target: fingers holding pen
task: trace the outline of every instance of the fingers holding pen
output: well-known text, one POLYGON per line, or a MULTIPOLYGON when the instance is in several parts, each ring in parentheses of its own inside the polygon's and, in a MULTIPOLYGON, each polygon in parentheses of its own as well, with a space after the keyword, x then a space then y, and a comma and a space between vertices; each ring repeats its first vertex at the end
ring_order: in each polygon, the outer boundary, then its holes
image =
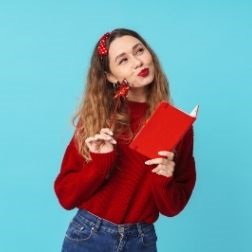
POLYGON ((115 139, 113 137, 113 132, 108 128, 103 128, 100 130, 100 134, 96 134, 96 136, 99 140, 99 138, 105 138, 103 139, 112 143, 112 144, 116 144, 117 143, 115 139))
POLYGON ((110 144, 115 144, 117 143, 115 139, 111 136, 104 133, 99 133, 101 134, 97 134, 94 136, 94 140, 97 141, 101 141, 99 142, 106 141, 112 143, 110 144))
POLYGON ((86 144, 91 152, 95 152, 104 153, 109 152, 113 150, 113 145, 115 145, 117 143, 115 139, 113 137, 113 133, 110 129, 106 128, 104 128, 100 130, 100 133, 96 134, 93 136, 88 137, 85 141, 86 144))
POLYGON ((95 134, 94 136, 88 137, 85 141, 86 145, 91 144, 94 142, 96 142, 98 144, 104 142, 110 142, 111 144, 115 144, 117 143, 115 139, 111 136, 104 133, 99 133, 101 134, 95 134))
POLYGON ((106 134, 112 136, 113 136, 113 133, 111 129, 107 128, 102 128, 100 131, 101 134, 106 134))

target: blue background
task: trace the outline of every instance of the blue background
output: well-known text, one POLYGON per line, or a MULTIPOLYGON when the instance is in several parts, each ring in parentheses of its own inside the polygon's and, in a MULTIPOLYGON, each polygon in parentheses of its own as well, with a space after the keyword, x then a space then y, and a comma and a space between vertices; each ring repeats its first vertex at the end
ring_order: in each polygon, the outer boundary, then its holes
POLYGON ((1 222, 0 251, 52 252, 59 251, 68 224, 75 211, 66 211, 59 206, 53 190, 53 182, 59 170, 64 151, 73 131, 70 121, 72 115, 79 103, 83 90, 83 85, 91 53, 98 38, 105 32, 120 27, 135 29, 146 39, 159 56, 162 65, 170 80, 171 90, 175 104, 186 111, 190 111, 196 104, 200 104, 199 117, 195 125, 195 155, 197 163, 197 183, 190 202, 181 214, 173 218, 160 217, 156 225, 158 236, 158 247, 160 252, 214 252, 218 251, 241 252, 251 251, 252 201, 251 193, 252 165, 251 159, 252 127, 251 105, 252 87, 252 32, 252 4, 250 0, 196 1, 91 1, 26 1, 1 0, 0 5, 0 118, 1 122, 0 139, 0 216, 1 222))

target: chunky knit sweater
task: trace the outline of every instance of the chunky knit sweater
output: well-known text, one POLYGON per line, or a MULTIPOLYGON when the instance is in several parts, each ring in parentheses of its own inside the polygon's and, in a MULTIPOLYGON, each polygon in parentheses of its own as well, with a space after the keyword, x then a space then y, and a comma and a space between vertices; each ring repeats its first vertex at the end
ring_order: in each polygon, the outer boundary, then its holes
MULTIPOLYGON (((144 165, 147 158, 129 148, 128 144, 119 141, 112 152, 103 154, 91 153, 92 161, 86 162, 83 157, 78 151, 74 136, 66 149, 62 162, 60 171, 55 181, 54 185, 55 191, 61 205, 66 209, 71 209, 75 208, 84 209, 100 217, 115 223, 120 224, 141 222, 152 223, 157 220, 159 213, 168 216, 173 216, 179 213, 186 205, 191 195, 195 182, 195 164, 193 156, 193 130, 191 128, 176 147, 175 164, 175 170, 173 176, 168 178, 151 172, 155 165, 151 166, 144 165)), ((132 102, 128 101, 128 107, 131 118, 131 128, 134 133, 139 127, 139 123, 145 114, 147 107, 147 103, 132 102)))

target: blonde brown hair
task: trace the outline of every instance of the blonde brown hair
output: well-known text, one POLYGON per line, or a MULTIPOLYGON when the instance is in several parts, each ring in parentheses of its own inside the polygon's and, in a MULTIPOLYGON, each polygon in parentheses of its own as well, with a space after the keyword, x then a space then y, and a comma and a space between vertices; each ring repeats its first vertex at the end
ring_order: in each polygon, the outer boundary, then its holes
MULTIPOLYGON (((115 106, 114 91, 113 84, 108 81, 105 74, 106 72, 110 72, 109 65, 109 59, 106 55, 101 58, 98 54, 97 49, 99 42, 98 41, 94 49, 91 59, 90 67, 88 72, 85 89, 82 101, 73 119, 74 124, 76 127, 75 136, 79 151, 88 162, 91 158, 90 157, 89 151, 85 143, 85 139, 98 133, 99 133, 102 128, 111 126, 110 121, 115 106)), ((136 31, 121 28, 113 30, 106 42, 106 47, 109 51, 109 47, 112 41, 119 37, 129 35, 136 38, 148 49, 152 56, 155 68, 154 79, 152 83, 147 86, 147 97, 148 109, 146 113, 146 118, 150 116, 158 103, 163 100, 170 101, 170 96, 168 80, 162 70, 158 59, 155 53, 141 36, 136 31)), ((125 109, 125 100, 121 100, 115 115, 115 123, 112 127, 115 138, 119 137, 125 131, 129 137, 128 141, 132 136, 129 123, 129 116, 125 109)))

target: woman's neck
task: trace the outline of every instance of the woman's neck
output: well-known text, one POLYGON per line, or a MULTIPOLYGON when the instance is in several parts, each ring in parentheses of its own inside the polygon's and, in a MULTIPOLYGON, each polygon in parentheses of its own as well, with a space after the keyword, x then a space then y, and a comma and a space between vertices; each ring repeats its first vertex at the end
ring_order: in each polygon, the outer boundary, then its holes
POLYGON ((146 102, 147 98, 146 100, 146 92, 145 88, 131 88, 128 93, 127 98, 127 100, 137 102, 146 102))

